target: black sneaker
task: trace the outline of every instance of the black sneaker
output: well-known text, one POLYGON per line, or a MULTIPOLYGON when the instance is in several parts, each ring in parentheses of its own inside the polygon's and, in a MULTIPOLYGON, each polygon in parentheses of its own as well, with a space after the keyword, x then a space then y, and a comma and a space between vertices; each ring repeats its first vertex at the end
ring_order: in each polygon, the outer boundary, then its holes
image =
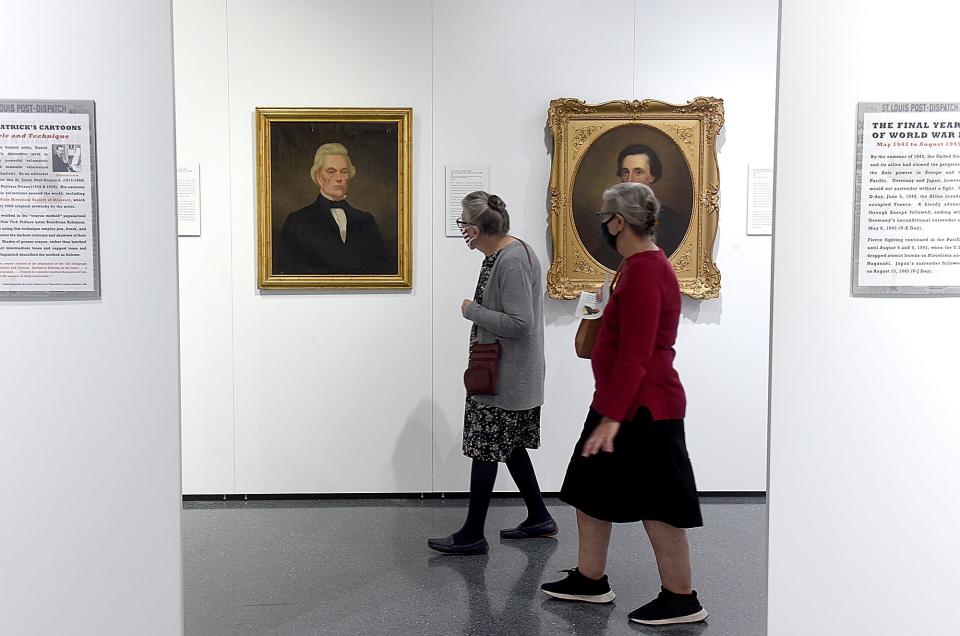
POLYGON ((688 595, 676 594, 661 586, 661 591, 657 598, 629 614, 628 617, 630 621, 646 625, 664 625, 701 622, 709 615, 699 602, 695 591, 688 595))
POLYGON ((611 589, 606 574, 599 580, 587 578, 575 568, 562 571, 568 573, 566 578, 556 582, 543 584, 540 589, 546 594, 557 599, 588 602, 593 603, 610 603, 617 597, 611 589))

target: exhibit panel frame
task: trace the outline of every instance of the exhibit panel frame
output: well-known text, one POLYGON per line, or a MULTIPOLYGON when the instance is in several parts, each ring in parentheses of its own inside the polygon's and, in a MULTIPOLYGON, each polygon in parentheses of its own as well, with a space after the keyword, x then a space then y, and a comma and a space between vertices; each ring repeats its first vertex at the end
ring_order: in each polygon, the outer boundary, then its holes
MULTIPOLYGON (((412 234, 412 108, 255 108, 256 127, 258 286, 262 289, 298 289, 303 290, 412 288, 413 273, 412 234), (278 215, 296 208, 315 198, 318 203, 317 165, 310 166, 319 144, 346 147, 350 164, 348 181, 375 164, 386 178, 368 179, 360 193, 369 200, 383 201, 386 211, 378 210, 379 219, 373 214, 356 209, 344 199, 341 207, 332 202, 339 215, 345 207, 347 221, 340 217, 342 241, 346 250, 350 245, 347 238, 354 229, 363 227, 371 244, 384 244, 384 258, 378 257, 386 267, 368 266, 363 260, 370 250, 342 257, 346 265, 340 270, 324 271, 307 260, 304 269, 285 272, 277 265, 283 257, 277 240, 281 233, 278 215), (280 210, 275 202, 284 196, 284 184, 295 184, 299 201, 280 210), (276 151, 283 143, 282 133, 291 145, 310 149, 291 159, 276 151), (364 143, 369 164, 353 167, 359 153, 355 147, 364 143), (381 134, 381 141, 370 141, 369 136, 381 134), (311 187, 312 194, 304 196, 311 187)), ((336 229, 323 207, 323 221, 315 219, 314 231, 322 222, 336 229)), ((309 204, 297 212, 316 216, 309 204)))
POLYGON ((903 297, 960 296, 960 102, 859 102, 857 106, 856 151, 851 273, 851 295, 855 297, 903 297))
POLYGON ((95 104, 93 100, 17 100, 0 100, 0 301, 33 300, 99 300, 101 296, 100 246, 95 104))
POLYGON ((617 182, 623 154, 631 148, 654 148, 665 160, 656 159, 656 173, 671 160, 674 167, 651 185, 664 207, 660 230, 667 230, 673 209, 681 220, 668 256, 676 272, 682 293, 694 299, 718 298, 720 291, 720 272, 712 257, 719 224, 719 171, 717 157, 717 139, 724 122, 723 100, 715 97, 699 97, 680 105, 652 99, 613 101, 592 105, 578 99, 562 98, 550 101, 548 124, 554 143, 549 189, 550 197, 549 219, 553 246, 552 262, 547 277, 548 294, 553 298, 574 299, 583 291, 594 291, 616 267, 612 252, 604 252, 594 211, 600 209, 602 190, 617 182), (669 187, 670 193, 662 195, 660 186, 669 187), (670 197, 682 202, 671 206, 670 197), (594 150, 601 154, 596 158, 589 156, 594 150), (579 179, 582 170, 590 176, 579 179), (590 165, 602 161, 603 167, 590 165))

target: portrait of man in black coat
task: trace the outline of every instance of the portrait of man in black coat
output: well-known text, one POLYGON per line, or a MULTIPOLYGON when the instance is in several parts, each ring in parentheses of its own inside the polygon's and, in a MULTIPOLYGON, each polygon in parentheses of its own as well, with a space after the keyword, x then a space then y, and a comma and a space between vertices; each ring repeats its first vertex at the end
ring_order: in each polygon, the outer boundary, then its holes
MULTIPOLYGON (((656 192, 656 182, 662 177, 662 164, 657 154, 650 146, 643 144, 633 144, 627 146, 619 153, 617 173, 620 182, 636 182, 650 186, 656 192)), ((687 230, 690 219, 690 210, 680 212, 661 201, 660 221, 656 229, 656 243, 668 257, 672 255, 680 244, 687 230)))
POLYGON ((318 197, 310 204, 290 214, 284 222, 278 243, 274 246, 280 275, 362 275, 397 274, 397 265, 389 257, 381 232, 373 215, 352 206, 347 200, 350 181, 358 174, 346 147, 339 143, 324 143, 316 151, 310 177, 319 189, 318 197))
POLYGON ((651 126, 639 124, 630 124, 617 127, 597 137, 584 153, 574 178, 571 201, 574 224, 578 238, 587 253, 607 269, 615 270, 623 258, 604 241, 595 213, 603 191, 618 182, 637 182, 651 187, 661 204, 660 221, 656 228, 656 243, 668 258, 676 254, 690 228, 694 205, 694 182, 690 167, 680 147, 663 131, 651 126))

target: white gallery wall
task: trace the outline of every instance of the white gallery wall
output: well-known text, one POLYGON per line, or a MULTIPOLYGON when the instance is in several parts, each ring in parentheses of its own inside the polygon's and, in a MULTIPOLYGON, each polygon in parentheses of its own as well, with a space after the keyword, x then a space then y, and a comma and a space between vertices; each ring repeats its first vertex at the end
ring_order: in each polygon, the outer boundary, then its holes
POLYGON ((0 479, 5 486, 4 515, 0 530, 0 633, 14 635, 182 634, 180 551, 180 460, 173 75, 170 2, 147 0, 135 3, 113 0, 55 1, 18 4, 3 37, 8 54, 0 60, 4 99, 95 100, 102 299, 94 301, 0 302, 0 331, 3 335, 0 479))
POLYGON ((951 606, 959 581, 960 548, 956 538, 960 515, 954 503, 960 498, 960 441, 955 400, 956 359, 960 353, 955 317, 960 310, 958 298, 853 298, 850 294, 857 101, 958 102, 960 97, 954 77, 955 28, 960 11, 952 5, 926 0, 909 4, 887 0, 782 1, 777 163, 772 366, 769 526, 769 633, 779 636, 869 634, 878 636, 953 631, 941 609, 951 606))
MULTIPOLYGON (((491 166, 491 188, 508 202, 514 233, 531 244, 546 271, 550 261, 547 215, 551 144, 545 114, 551 98, 576 97, 591 102, 642 97, 682 102, 704 94, 725 99, 726 126, 720 140, 721 224, 715 255, 724 280, 720 299, 702 302, 685 299, 676 361, 689 394, 688 443, 702 491, 765 491, 770 238, 746 236, 747 164, 772 166, 776 63, 777 2, 750 0, 731 13, 705 0, 659 3, 648 0, 605 0, 601 2, 428 1, 335 3, 300 0, 227 0, 212 2, 174 1, 179 162, 201 164, 202 236, 180 239, 184 493, 414 492, 467 490, 468 463, 459 450, 468 323, 459 316, 460 300, 472 296, 481 259, 458 239, 444 236, 444 166, 476 162, 491 166), (261 293, 256 288, 254 109, 259 106, 411 106, 414 110, 414 290, 377 292, 261 293)), ((545 491, 558 490, 593 391, 589 365, 573 356, 573 304, 545 299, 548 385, 540 450, 532 454, 545 491)), ((504 470, 498 488, 512 488, 504 470)))

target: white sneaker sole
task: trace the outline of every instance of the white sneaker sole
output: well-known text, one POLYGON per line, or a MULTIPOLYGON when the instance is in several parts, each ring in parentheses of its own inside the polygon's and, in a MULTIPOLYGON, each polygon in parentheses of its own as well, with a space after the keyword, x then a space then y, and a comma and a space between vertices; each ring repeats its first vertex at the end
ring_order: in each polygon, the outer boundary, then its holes
POLYGON ((615 600, 616 595, 612 590, 606 593, 599 595, 582 595, 566 594, 540 590, 549 596, 562 600, 577 601, 600 604, 610 603, 615 600))
POLYGON ((708 616, 707 610, 701 609, 698 613, 685 616, 666 619, 654 620, 642 620, 630 618, 630 622, 647 625, 661 625, 678 624, 699 622, 705 620, 708 616))

